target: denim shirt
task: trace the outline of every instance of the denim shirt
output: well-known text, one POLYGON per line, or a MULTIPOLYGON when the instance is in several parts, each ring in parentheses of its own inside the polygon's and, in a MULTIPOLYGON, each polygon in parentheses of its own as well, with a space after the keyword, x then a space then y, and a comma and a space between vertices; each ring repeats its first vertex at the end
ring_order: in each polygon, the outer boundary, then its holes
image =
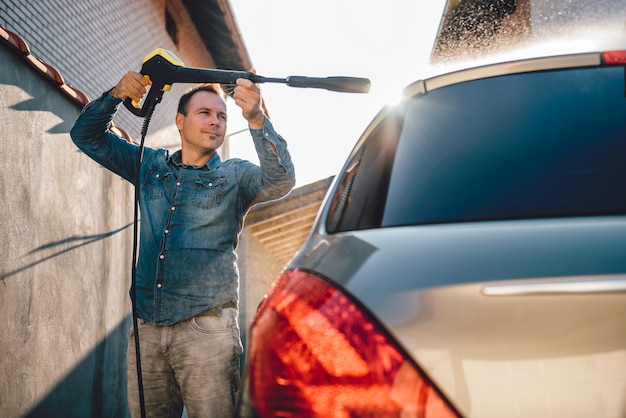
MULTIPOLYGON (((280 198, 289 193, 295 183, 294 168, 284 139, 275 132, 270 121, 266 119, 262 130, 250 130, 261 166, 239 159, 221 160, 217 153, 202 167, 182 165, 180 150, 171 154, 166 150, 145 147, 139 175, 140 193, 140 243, 136 274, 136 306, 139 317, 150 324, 170 325, 187 319, 203 311, 230 301, 238 302, 239 277, 235 251, 245 214, 253 204, 280 198)), ((139 147, 113 134, 108 127, 121 102, 107 92, 97 99, 86 105, 71 131, 72 140, 82 151, 98 163, 136 185, 139 147)))

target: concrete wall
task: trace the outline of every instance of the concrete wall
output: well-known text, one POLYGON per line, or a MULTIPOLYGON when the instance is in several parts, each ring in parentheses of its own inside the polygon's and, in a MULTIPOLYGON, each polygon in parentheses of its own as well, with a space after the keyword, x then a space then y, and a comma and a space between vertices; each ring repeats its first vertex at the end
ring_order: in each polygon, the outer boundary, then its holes
POLYGON ((77 150, 69 136, 69 131, 81 110, 49 83, 23 63, 22 59, 5 47, 0 47, 0 142, 0 212, 5 216, 0 228, 0 315, 3 324, 0 328, 0 409, 2 417, 122 417, 126 415, 126 371, 125 348, 131 323, 129 293, 131 257, 127 243, 132 241, 133 190, 127 183, 98 166, 77 150))

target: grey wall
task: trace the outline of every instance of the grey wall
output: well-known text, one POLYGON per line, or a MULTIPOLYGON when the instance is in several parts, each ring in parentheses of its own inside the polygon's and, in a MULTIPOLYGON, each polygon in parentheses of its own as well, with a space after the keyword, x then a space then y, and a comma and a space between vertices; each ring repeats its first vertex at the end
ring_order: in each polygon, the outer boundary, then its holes
POLYGON ((0 408, 2 417, 34 416, 49 417, 126 416, 125 351, 130 321, 129 289, 131 260, 127 243, 132 241, 133 190, 127 183, 98 166, 77 150, 69 136, 69 131, 79 113, 79 107, 32 70, 11 50, 0 46, 0 145, 0 211, 4 216, 0 229, 0 375, 0 408))

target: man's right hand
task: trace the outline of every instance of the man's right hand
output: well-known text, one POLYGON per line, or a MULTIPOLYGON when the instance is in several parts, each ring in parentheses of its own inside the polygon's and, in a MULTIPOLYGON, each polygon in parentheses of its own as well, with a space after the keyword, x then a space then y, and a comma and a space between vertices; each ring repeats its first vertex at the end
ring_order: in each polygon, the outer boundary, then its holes
POLYGON ((122 100, 129 98, 138 103, 139 103, 147 91, 147 86, 151 84, 149 80, 145 79, 143 75, 136 72, 130 71, 123 76, 115 87, 111 90, 110 94, 115 97, 122 100))

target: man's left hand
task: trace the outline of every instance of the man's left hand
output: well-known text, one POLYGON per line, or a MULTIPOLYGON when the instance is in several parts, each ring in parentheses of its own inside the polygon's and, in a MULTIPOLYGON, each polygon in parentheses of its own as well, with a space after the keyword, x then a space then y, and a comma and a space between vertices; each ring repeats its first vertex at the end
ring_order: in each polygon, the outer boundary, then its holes
MULTIPOLYGON (((259 87, 249 79, 238 79, 233 94, 234 101, 242 110, 242 115, 248 122, 250 129, 262 129, 265 121, 265 115, 261 106, 261 93, 259 87)), ((257 72, 253 69, 249 71, 255 74, 257 72)))

